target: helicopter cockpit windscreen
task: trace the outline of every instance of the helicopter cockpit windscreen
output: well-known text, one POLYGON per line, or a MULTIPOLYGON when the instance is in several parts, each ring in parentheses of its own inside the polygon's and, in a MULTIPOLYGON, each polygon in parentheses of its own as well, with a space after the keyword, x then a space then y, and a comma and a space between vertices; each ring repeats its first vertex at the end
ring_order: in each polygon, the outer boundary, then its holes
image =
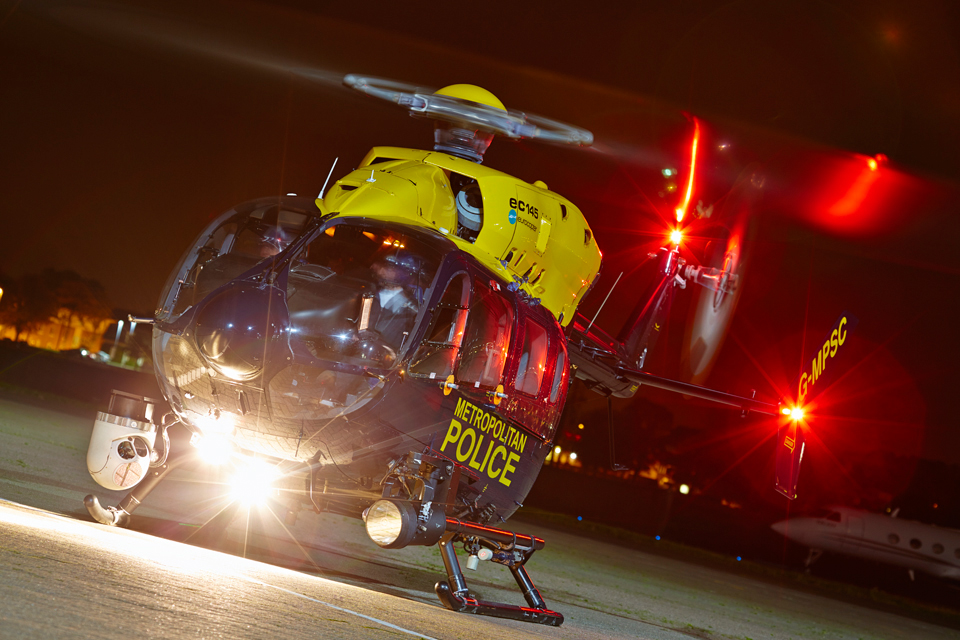
POLYGON ((391 368, 406 345, 437 269, 441 254, 426 243, 388 227, 350 222, 332 225, 318 235, 299 256, 293 258, 288 276, 287 297, 292 332, 307 348, 314 358, 385 369, 391 368))
POLYGON ((296 203, 280 203, 275 197, 247 203, 225 213, 208 226, 184 256, 168 282, 161 296, 158 318, 165 321, 171 321, 214 290, 283 250, 301 233, 309 217, 306 206, 301 209, 296 203))

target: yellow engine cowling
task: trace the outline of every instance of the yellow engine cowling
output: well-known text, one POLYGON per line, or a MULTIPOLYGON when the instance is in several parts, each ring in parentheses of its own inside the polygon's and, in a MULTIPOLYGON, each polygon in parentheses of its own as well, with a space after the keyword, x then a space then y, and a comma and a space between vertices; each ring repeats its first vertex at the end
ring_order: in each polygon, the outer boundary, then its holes
POLYGON ((318 207, 342 216, 357 216, 429 228, 449 238, 462 250, 474 256, 507 283, 518 282, 520 289, 539 301, 564 325, 568 324, 582 298, 599 272, 601 255, 592 232, 580 210, 568 200, 550 190, 540 181, 530 184, 499 171, 443 153, 392 147, 376 147, 369 152, 359 167, 335 184, 318 207), (483 205, 483 225, 473 243, 457 236, 457 208, 450 178, 452 173, 475 180, 481 192, 483 205))

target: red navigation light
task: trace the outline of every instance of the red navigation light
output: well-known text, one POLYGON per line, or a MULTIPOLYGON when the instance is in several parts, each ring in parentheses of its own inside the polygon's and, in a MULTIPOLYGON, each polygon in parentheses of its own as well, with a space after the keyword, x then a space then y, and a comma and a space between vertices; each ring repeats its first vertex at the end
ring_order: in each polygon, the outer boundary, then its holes
POLYGON ((682 232, 678 229, 673 229, 670 234, 670 239, 673 244, 678 245, 681 243, 683 237, 682 232))
POLYGON ((799 407, 784 407, 780 410, 782 415, 788 417, 793 421, 799 421, 803 419, 804 415, 804 410, 799 407))

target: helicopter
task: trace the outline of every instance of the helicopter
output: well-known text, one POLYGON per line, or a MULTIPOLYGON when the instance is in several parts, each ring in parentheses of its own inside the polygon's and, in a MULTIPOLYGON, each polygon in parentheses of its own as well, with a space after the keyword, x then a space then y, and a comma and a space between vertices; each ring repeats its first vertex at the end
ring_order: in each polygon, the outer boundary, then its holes
MULTIPOLYGON (((130 320, 151 325, 155 374, 171 413, 159 417, 159 400, 114 391, 107 410, 97 414, 86 461, 92 477, 105 489, 129 491, 117 506, 103 506, 94 494, 83 501, 92 518, 105 525, 125 526, 144 499, 171 471, 190 459, 232 464, 256 484, 272 487, 269 497, 290 523, 304 510, 363 518, 369 538, 383 549, 438 545, 447 575, 434 588, 443 605, 450 610, 555 626, 562 625, 564 615, 548 608, 525 566, 545 540, 502 528, 525 500, 551 450, 570 384, 575 377, 608 399, 632 397, 642 384, 793 422, 795 440, 798 417, 784 405, 702 387, 743 287, 743 228, 735 226, 714 252, 715 267, 688 263, 680 254, 682 216, 689 205, 692 179, 670 240, 650 256, 657 274, 617 336, 610 336, 577 310, 600 275, 602 254, 587 220, 577 206, 539 181, 531 184, 481 164, 495 135, 579 146, 591 145, 592 133, 574 126, 506 108, 492 93, 474 85, 452 85, 436 91, 381 79, 349 75, 342 80, 349 88, 394 103, 436 124, 432 151, 377 146, 326 191, 335 163, 317 199, 294 196, 264 198, 237 205, 210 222, 184 254, 163 288, 155 317, 130 320), (700 294, 682 362, 688 380, 667 379, 644 370, 678 291, 690 287, 700 294), (468 570, 486 560, 509 568, 528 606, 482 601, 470 593, 455 546, 464 548, 468 570), (190 451, 172 449, 168 430, 179 423, 192 434, 190 451)), ((777 489, 794 498, 802 444, 785 451, 777 489)), ((223 530, 237 511, 231 503, 204 528, 223 530)))

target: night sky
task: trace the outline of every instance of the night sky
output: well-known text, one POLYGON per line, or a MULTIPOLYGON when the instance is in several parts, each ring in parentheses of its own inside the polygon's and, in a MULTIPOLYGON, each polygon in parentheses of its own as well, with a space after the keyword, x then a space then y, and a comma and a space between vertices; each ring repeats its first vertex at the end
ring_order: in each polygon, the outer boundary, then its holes
MULTIPOLYGON (((101 281, 117 309, 150 314, 169 271, 207 220, 243 200, 284 193, 316 194, 335 156, 342 176, 374 145, 430 146, 431 124, 341 87, 338 78, 348 72, 400 79, 430 88, 465 81, 489 88, 508 106, 587 127, 596 133, 597 147, 588 151, 496 140, 484 162, 531 182, 540 178, 582 207, 605 254, 604 274, 584 309, 591 316, 619 273, 627 273, 597 322, 614 332, 628 313, 645 274, 636 264, 659 243, 674 203, 660 171, 687 163, 692 115, 702 121, 708 146, 698 194, 710 203, 749 168, 763 187, 755 211, 751 261, 741 305, 710 385, 773 400, 789 391, 803 361, 843 310, 860 318, 845 377, 825 395, 807 455, 808 486, 854 494, 864 481, 842 463, 848 452, 917 456, 960 463, 960 437, 954 405, 960 344, 957 333, 960 148, 960 23, 950 2, 595 2, 567 11, 547 2, 445 3, 414 9, 408 3, 222 2, 4 2, 0 4, 0 182, 3 197, 0 272, 12 277, 54 266, 101 281), (865 164, 880 153, 888 159, 870 176, 865 164)), ((739 464, 772 485, 771 441, 765 426, 656 393, 647 397, 670 408, 674 422, 700 433, 674 444, 678 452, 707 447, 725 464, 739 464), (718 426, 721 438, 703 436, 705 426, 718 426)), ((685 312, 682 300, 668 339, 652 366, 671 373, 685 312)), ((624 404, 617 416, 629 416, 634 405, 624 404)))

